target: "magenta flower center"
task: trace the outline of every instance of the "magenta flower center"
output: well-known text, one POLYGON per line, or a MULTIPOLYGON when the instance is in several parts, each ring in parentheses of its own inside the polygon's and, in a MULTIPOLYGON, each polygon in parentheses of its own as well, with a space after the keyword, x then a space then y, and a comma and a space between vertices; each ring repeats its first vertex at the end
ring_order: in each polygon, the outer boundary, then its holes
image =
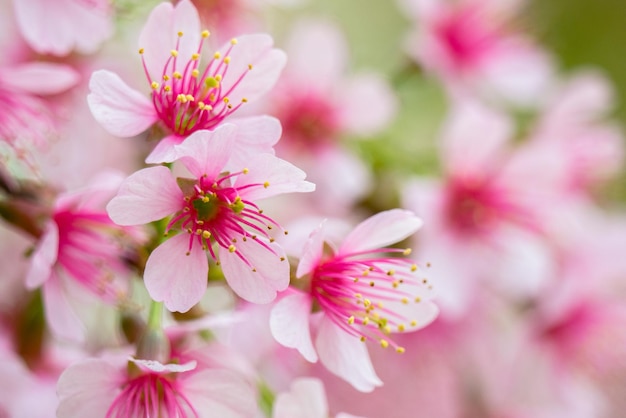
MULTIPOLYGON (((210 32, 204 30, 196 52, 189 57, 179 56, 178 48, 183 32, 178 32, 179 37, 176 48, 171 53, 162 70, 161 80, 152 80, 142 55, 145 72, 152 89, 153 105, 162 122, 174 133, 181 136, 187 136, 198 130, 207 129, 212 129, 228 116, 238 109, 248 99, 244 98, 238 103, 231 103, 229 96, 253 67, 250 63, 242 73, 231 73, 229 64, 231 59, 229 55, 238 43, 236 39, 231 40, 229 47, 223 55, 219 52, 215 53, 204 69, 200 69, 200 60, 204 43, 210 32), (223 88, 223 80, 227 78, 236 80, 227 88, 223 88)), ((139 51, 143 55, 143 48, 139 51)))
POLYGON ((378 341, 384 349, 391 345, 400 353, 404 352, 404 348, 399 346, 387 337, 393 332, 401 332, 419 326, 417 320, 411 317, 409 304, 421 302, 425 290, 431 288, 426 279, 418 279, 417 275, 418 267, 412 260, 390 256, 400 253, 407 256, 411 249, 384 248, 360 253, 336 256, 320 264, 312 273, 311 290, 312 296, 319 306, 332 321, 347 332, 358 337, 363 341, 370 340, 378 341), (375 256, 382 253, 390 253, 389 256, 375 256))
POLYGON ((163 375, 152 373, 147 373, 139 376, 127 382, 106 413, 106 418, 149 417, 165 417, 174 418, 199 417, 197 413, 189 401, 177 388, 176 381, 163 375))
POLYGON ((202 177, 197 181, 189 179, 177 179, 185 196, 183 210, 169 222, 167 229, 171 229, 174 225, 180 223, 181 228, 189 234, 189 250, 195 245, 201 245, 203 249, 209 251, 213 259, 218 260, 213 248, 213 243, 236 254, 252 267, 244 255, 237 250, 237 243, 239 239, 246 241, 250 239, 255 240, 273 254, 277 254, 265 241, 274 242, 270 234, 275 227, 282 231, 280 225, 267 215, 254 203, 239 196, 239 190, 255 187, 269 187, 269 183, 259 184, 251 184, 238 188, 231 186, 231 181, 233 177, 246 174, 247 170, 240 172, 221 176, 216 180, 211 180, 206 177, 202 177))

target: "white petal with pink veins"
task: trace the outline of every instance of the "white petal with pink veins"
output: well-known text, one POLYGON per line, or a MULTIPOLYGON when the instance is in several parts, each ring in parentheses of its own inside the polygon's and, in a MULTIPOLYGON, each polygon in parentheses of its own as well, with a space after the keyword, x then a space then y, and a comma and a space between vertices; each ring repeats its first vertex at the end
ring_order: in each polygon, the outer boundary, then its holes
MULTIPOLYGON (((221 88, 222 94, 227 96, 232 104, 239 104, 244 98, 251 101, 257 98, 271 89, 275 84, 286 63, 286 56, 283 51, 273 48, 273 39, 267 34, 253 34, 237 38, 237 44, 232 47, 227 73, 222 82, 221 88), (248 69, 250 64, 253 69, 248 69)), ((231 44, 229 43, 219 49, 224 57, 231 44)))
POLYGON ((324 317, 321 322, 316 341, 316 347, 321 363, 331 372, 347 381, 356 389, 362 392, 371 392, 377 387, 383 384, 376 374, 374 370, 367 350, 367 346, 356 337, 343 330, 329 319, 324 317))
POLYGON ((235 244, 237 252, 230 252, 228 248, 219 247, 219 257, 224 275, 229 285, 239 296, 248 301, 261 304, 268 303, 274 300, 278 291, 284 291, 289 286, 289 265, 283 249, 276 244, 265 242, 276 254, 273 253, 258 242, 261 238, 253 239, 249 238, 245 241, 240 239, 235 244), (244 262, 237 253, 241 254, 249 263, 244 262))
POLYGON ((282 345, 291 348, 295 348, 302 354, 304 358, 310 362, 317 362, 317 357, 311 337, 309 325, 309 318, 311 313, 312 299, 308 294, 297 291, 296 293, 289 295, 278 301, 272 309, 270 317, 270 327, 273 337, 282 345))
POLYGON ((342 88, 340 109, 343 128, 350 133, 362 136, 372 136, 384 129, 392 120, 397 112, 397 100, 389 84, 381 77, 375 74, 361 74, 345 82, 342 88))
POLYGON ((156 166, 143 169, 134 173, 122 183, 117 194, 107 205, 107 211, 112 220, 119 225, 140 225, 161 219, 182 209, 184 205, 184 196, 168 168, 163 166, 156 166))
POLYGON ((181 392, 195 409, 200 418, 247 418, 256 416, 257 408, 255 390, 242 376, 232 371, 224 369, 210 369, 198 371, 186 378, 180 380, 181 392))
POLYGON ((184 232, 167 240, 153 251, 147 261, 144 276, 144 281, 149 294, 156 301, 162 301, 168 310, 172 311, 185 312, 201 300, 207 287, 208 267, 207 255, 197 241, 189 250, 190 236, 184 232))
POLYGON ((59 231, 55 222, 52 221, 48 223, 43 234, 31 259, 30 266, 27 274, 25 283, 27 288, 32 289, 39 287, 47 281, 52 276, 52 268, 56 261, 58 256, 59 244, 59 231))
POLYGON ((126 371, 117 368, 105 361, 94 359, 88 359, 67 368, 61 375, 57 383, 57 391, 60 403, 56 412, 59 418, 82 418, 88 416, 98 418, 103 418, 117 396, 117 388, 123 383, 126 371))
POLYGON ((253 201, 266 198, 280 194, 298 192, 310 192, 315 189, 315 185, 305 180, 307 174, 290 163, 286 161, 269 154, 261 154, 250 160, 246 166, 249 172, 245 175, 238 176, 235 183, 235 187, 240 188, 246 185, 257 184, 261 186, 266 185, 266 187, 250 187, 240 191, 240 196, 245 199, 253 201))
POLYGON ((37 62, 31 62, 14 66, 0 70, 0 79, 4 85, 26 92, 38 95, 49 95, 63 92, 75 86, 80 80, 80 75, 71 67, 66 65, 60 64, 37 62))
MULTIPOLYGON (((175 7, 170 3, 163 2, 154 8, 150 14, 143 28, 139 38, 139 48, 144 49, 143 56, 152 81, 160 82, 166 62, 171 56, 171 51, 175 49, 178 42, 178 56, 176 62, 176 69, 182 73, 185 65, 191 58, 192 54, 197 52, 201 36, 200 20, 197 11, 191 2, 187 0, 182 0, 175 7), (179 32, 183 32, 183 36, 178 36, 179 32)), ((170 64, 168 74, 174 73, 170 64)))
POLYGON ((235 145, 237 129, 235 125, 231 124, 222 124, 213 131, 205 130, 201 130, 194 133, 188 137, 179 145, 174 148, 178 158, 192 174, 199 178, 206 175, 208 179, 215 180, 235 151, 235 145))
POLYGON ((87 97, 88 104, 95 119, 111 134, 120 137, 132 137, 144 131, 159 119, 151 101, 141 93, 129 87, 117 74, 104 70, 99 70, 92 74, 89 84, 91 92, 87 97))
POLYGON ((400 241, 416 232, 423 224, 422 220, 411 211, 399 209, 394 209, 379 213, 360 223, 345 239, 339 249, 339 254, 344 254, 381 248, 400 241))

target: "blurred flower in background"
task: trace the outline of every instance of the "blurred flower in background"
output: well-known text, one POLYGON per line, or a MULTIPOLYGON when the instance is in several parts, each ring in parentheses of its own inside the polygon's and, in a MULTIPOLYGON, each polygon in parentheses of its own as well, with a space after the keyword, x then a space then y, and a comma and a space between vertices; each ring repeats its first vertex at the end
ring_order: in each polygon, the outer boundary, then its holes
POLYGON ((0 257, 3 267, 0 277, 0 417, 246 417, 493 418, 622 417, 626 406, 626 212, 625 126, 626 64, 619 47, 626 39, 626 5, 615 1, 541 0, 227 0, 0 0, 0 257))

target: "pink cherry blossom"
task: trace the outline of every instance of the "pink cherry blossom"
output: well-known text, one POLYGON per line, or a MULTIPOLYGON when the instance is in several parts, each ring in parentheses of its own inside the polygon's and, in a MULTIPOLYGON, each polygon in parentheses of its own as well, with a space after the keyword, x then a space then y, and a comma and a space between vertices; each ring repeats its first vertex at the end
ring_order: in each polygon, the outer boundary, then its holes
POLYGON ((32 258, 30 268, 26 276, 26 286, 31 289, 42 286, 46 317, 53 331, 59 335, 69 338, 78 339, 82 338, 83 323, 75 311, 75 306, 84 303, 92 303, 94 297, 110 304, 119 303, 125 297, 127 286, 125 278, 129 271, 124 262, 124 241, 130 242, 133 238, 128 228, 121 228, 112 222, 103 208, 104 204, 116 190, 122 179, 119 175, 102 175, 90 186, 81 190, 65 193, 58 197, 50 219, 45 226, 32 258))
POLYGON ((58 120, 54 112, 50 110, 50 104, 44 97, 52 96, 65 92, 76 85, 79 80, 79 74, 67 65, 38 62, 27 62, 0 67, 0 146, 4 141, 17 157, 29 162, 29 153, 35 147, 41 147, 47 143, 47 139, 54 134, 58 126, 58 120))
POLYGON ((206 287, 208 268, 207 251, 214 260, 219 260, 226 279, 233 290, 244 299, 258 303, 267 303, 274 299, 276 292, 284 290, 289 284, 289 267, 282 248, 277 245, 271 235, 272 230, 282 230, 275 220, 264 214, 254 202, 259 199, 290 192, 307 192, 315 189, 311 183, 304 181, 305 173, 294 166, 269 154, 261 154, 249 159, 245 167, 237 167, 237 171, 222 173, 236 149, 237 126, 225 123, 213 131, 197 131, 176 149, 181 161, 194 178, 174 178, 166 167, 160 166, 143 169, 130 176, 122 185, 117 195, 107 206, 110 217, 119 225, 140 225, 172 215, 166 231, 185 231, 168 239, 149 255, 145 272, 145 284, 152 298, 158 301, 164 301, 167 308, 174 311, 186 311, 200 300, 206 287))
POLYGON ((112 35, 114 27, 112 17, 113 8, 108 0, 13 0, 18 25, 22 34, 30 47, 39 53, 63 56, 75 51, 82 53, 94 53, 102 42, 112 35))
POLYGON ((156 361, 130 358, 127 367, 120 367, 109 360, 91 359, 85 360, 70 367, 61 375, 57 386, 60 402, 57 412, 57 417, 66 418, 90 416, 108 418, 160 416, 172 418, 176 417, 217 418, 246 418, 254 415, 256 408, 254 391, 250 385, 237 374, 227 369, 209 369, 197 366, 195 361, 182 364, 173 363, 163 364, 156 361))
POLYGON ((379 213, 361 223, 336 247, 331 243, 325 244, 326 238, 323 225, 312 233, 306 245, 296 273, 298 277, 309 276, 305 292, 297 290, 280 300, 273 309, 270 322, 272 333, 278 342, 288 347, 296 348, 308 361, 315 362, 319 358, 328 370, 346 380, 358 390, 367 392, 382 384, 373 368, 364 341, 375 341, 385 348, 392 345, 400 354, 405 350, 390 338, 390 333, 415 331, 427 325, 435 319, 439 309, 429 300, 431 296, 427 280, 420 277, 421 271, 412 260, 395 256, 408 254, 410 250, 383 247, 401 240, 414 233, 422 224, 421 220, 409 211, 397 209, 379 213), (318 329, 314 348, 309 330, 309 320, 313 304, 321 311, 321 317, 313 320, 318 329))
POLYGON ((210 31, 201 30, 197 11, 189 0, 182 0, 174 6, 170 3, 162 3, 153 9, 140 35, 140 52, 148 84, 152 91, 150 99, 128 86, 114 73, 104 70, 97 71, 91 76, 90 85, 91 93, 88 97, 89 106, 96 120, 112 134, 122 137, 129 137, 139 134, 158 121, 171 133, 162 140, 146 161, 150 163, 155 163, 174 160, 173 147, 183 141, 185 137, 198 130, 213 129, 247 102, 252 101, 272 88, 286 61, 286 55, 281 51, 272 47, 273 41, 269 35, 261 34, 248 35, 233 39, 210 56, 206 65, 200 64, 210 31))
POLYGON ((552 66, 547 54, 534 45, 532 41, 522 34, 511 31, 508 24, 514 17, 522 1, 479 0, 403 0, 410 18, 415 19, 416 28, 412 31, 407 42, 409 54, 420 64, 440 78, 453 94, 472 92, 496 99, 504 99, 517 105, 528 105, 537 103, 551 78, 552 66))

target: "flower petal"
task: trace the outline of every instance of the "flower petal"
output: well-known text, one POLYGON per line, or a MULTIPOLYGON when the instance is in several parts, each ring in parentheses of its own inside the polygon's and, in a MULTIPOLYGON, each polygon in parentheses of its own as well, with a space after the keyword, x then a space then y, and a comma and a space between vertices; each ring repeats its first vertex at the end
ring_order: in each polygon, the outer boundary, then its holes
POLYGON ((239 189, 247 185, 255 184, 260 187, 251 187, 239 191, 241 197, 253 201, 285 193, 302 192, 312 192, 315 188, 314 184, 304 180, 306 177, 306 173, 290 163, 286 161, 269 154, 261 154, 250 160, 246 167, 248 170, 248 174, 238 176, 235 182, 235 187, 239 189), (261 187, 266 183, 267 187, 261 187))
POLYGON ((347 333, 327 318, 323 316, 316 341, 316 347, 321 362, 329 371, 347 381, 356 389, 362 392, 371 392, 377 387, 383 384, 376 374, 374 370, 367 350, 367 346, 354 336, 347 333))
POLYGON ((208 264, 206 253, 197 243, 189 250, 189 235, 182 233, 167 240, 153 251, 147 261, 144 276, 145 285, 151 297, 156 301, 163 301, 167 309, 171 311, 186 312, 202 299, 207 286, 208 264))
POLYGON ((184 201, 184 196, 168 168, 163 166, 156 166, 143 169, 134 173, 122 183, 117 194, 107 205, 107 211, 112 220, 119 225, 140 225, 161 219, 182 209, 184 201))
POLYGON ((44 284, 42 293, 47 322, 54 335, 73 341, 82 342, 85 338, 86 327, 73 309, 66 290, 59 276, 53 271, 48 281, 44 284))
POLYGON ((87 97, 88 104, 95 119, 111 134, 120 137, 132 137, 144 131, 159 119, 150 100, 139 92, 129 87, 117 74, 104 70, 99 70, 92 74, 89 84, 91 92, 87 97))
POLYGON ((298 378, 291 384, 290 391, 279 394, 274 404, 274 409, 273 418, 319 418, 329 416, 328 411, 328 406, 323 384, 321 380, 314 378, 298 378))
POLYGON ((173 162, 177 159, 177 155, 175 146, 183 142, 185 138, 173 134, 167 136, 159 141, 159 142, 145 160, 146 164, 157 164, 173 162))
POLYGON ((382 248, 390 244, 398 242, 408 237, 418 230, 423 224, 422 220, 410 211, 399 209, 394 209, 379 213, 367 219, 359 224, 355 228, 345 239, 339 249, 339 254, 343 254, 382 248))
POLYGON ((274 40, 267 34, 254 34, 238 37, 236 45, 227 44, 219 50, 224 57, 227 50, 232 46, 227 76, 222 80, 222 91, 227 93, 231 103, 239 104, 244 98, 250 102, 268 91, 273 87, 286 63, 286 54, 281 50, 272 48, 274 40), (252 69, 248 69, 251 64, 252 69))
POLYGON ((44 233, 41 238, 33 255, 32 256, 30 266, 26 278, 25 284, 28 289, 34 289, 45 283, 52 276, 52 268, 57 261, 59 245, 59 232, 56 223, 50 222, 47 226, 44 233))
POLYGON ((0 73, 0 78, 5 85, 27 92, 39 95, 49 95, 63 92, 75 86, 80 80, 80 75, 71 67, 66 65, 60 64, 37 62, 31 62, 10 67, 10 77, 6 70, 0 73))
POLYGON ((249 160, 257 155, 262 154, 274 154, 274 150, 273 146, 278 142, 282 133, 282 127, 279 120, 273 117, 263 115, 251 117, 233 119, 229 119, 229 122, 235 124, 237 128, 235 144, 236 152, 234 152, 228 165, 226 170, 230 170, 231 167, 236 170, 246 166, 249 160))
POLYGON ((172 363, 164 364, 154 360, 150 360, 138 359, 132 357, 128 360, 136 364, 141 368, 145 370, 154 372, 159 373, 181 373, 196 369, 197 363, 195 360, 190 361, 184 364, 172 363))
POLYGON ((304 245, 304 248, 298 266, 295 277, 300 278, 307 274, 310 274, 319 264, 323 253, 324 237, 325 239, 324 228, 326 223, 326 219, 310 234, 309 238, 304 245))
POLYGON ((122 384, 123 373, 107 362, 102 360, 94 359, 88 359, 75 364, 66 369, 61 375, 57 383, 57 393, 60 400, 56 416, 60 418, 105 417, 117 394, 117 387, 122 384))
POLYGON ((231 252, 226 248, 220 247, 219 255, 223 272, 228 284, 239 296, 248 301, 260 304, 269 303, 275 299, 277 291, 284 291, 289 286, 289 264, 286 259, 283 249, 275 243, 264 243, 276 253, 274 254, 259 242, 262 238, 244 240, 239 239, 236 245, 236 252, 231 252), (244 262, 238 253, 249 262, 244 262))
POLYGON ((309 326, 309 317, 311 313, 312 300, 310 296, 303 292, 296 291, 295 293, 285 297, 275 304, 270 315, 270 327, 273 337, 283 346, 296 349, 302 354, 304 358, 310 362, 317 362, 317 355, 313 346, 309 326))
POLYGON ((176 70, 182 71, 182 67, 198 49, 201 33, 200 19, 196 9, 190 1, 182 0, 175 6, 168 2, 164 2, 155 7, 148 17, 139 37, 139 47, 144 50, 143 57, 152 81, 159 80, 164 73, 164 68, 167 61, 171 56, 171 51, 177 48, 179 57, 176 61, 176 68, 169 67, 169 75, 176 70), (179 38, 179 32, 184 33, 179 38))
POLYGON ((205 176, 211 180, 216 179, 227 163, 235 150, 235 144, 237 128, 232 124, 222 124, 213 131, 205 130, 201 130, 194 133, 184 140, 182 144, 175 146, 176 155, 189 171, 198 178, 205 176))

